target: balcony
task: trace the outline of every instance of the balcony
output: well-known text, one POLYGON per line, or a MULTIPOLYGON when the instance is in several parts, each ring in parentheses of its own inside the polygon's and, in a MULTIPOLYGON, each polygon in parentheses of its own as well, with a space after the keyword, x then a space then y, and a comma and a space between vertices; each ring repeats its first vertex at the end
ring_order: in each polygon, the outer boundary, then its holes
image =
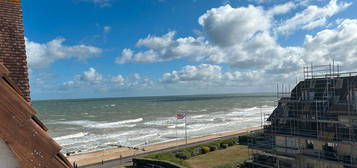
POLYGON ((342 155, 338 154, 336 150, 326 149, 322 150, 324 151, 320 151, 309 149, 305 149, 301 151, 304 156, 311 157, 318 159, 319 159, 343 163, 345 165, 356 165, 357 163, 357 158, 353 157, 349 155, 342 155))
POLYGON ((298 136, 308 138, 320 139, 328 141, 336 141, 353 142, 357 142, 357 128, 355 128, 339 127, 336 131, 336 128, 323 128, 323 130, 315 128, 308 129, 304 128, 294 127, 290 127, 285 125, 275 126, 269 125, 264 127, 264 132, 267 134, 273 135, 292 136, 298 136))

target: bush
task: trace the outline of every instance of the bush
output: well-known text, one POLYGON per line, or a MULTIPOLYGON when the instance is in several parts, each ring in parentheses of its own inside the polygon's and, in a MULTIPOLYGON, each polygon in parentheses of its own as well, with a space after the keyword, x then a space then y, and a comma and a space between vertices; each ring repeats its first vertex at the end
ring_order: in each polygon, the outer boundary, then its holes
POLYGON ((209 152, 210 152, 210 148, 206 146, 202 146, 204 147, 201 147, 202 153, 205 154, 209 152))
POLYGON ((134 165, 137 167, 159 167, 176 168, 188 168, 186 167, 169 161, 162 160, 158 160, 146 158, 133 158, 132 160, 134 165))
POLYGON ((197 147, 193 149, 191 153, 191 156, 197 156, 203 153, 201 151, 201 148, 198 147, 197 149, 197 147))
POLYGON ((237 138, 229 138, 231 139, 226 139, 221 141, 221 144, 227 144, 228 146, 232 146, 237 144, 237 138))
POLYGON ((215 146, 210 146, 210 151, 216 151, 218 148, 215 146))
POLYGON ((188 163, 185 161, 181 159, 175 157, 173 153, 169 152, 162 152, 164 153, 153 154, 145 156, 144 158, 148 158, 151 159, 167 161, 177 164, 184 166, 188 168, 190 167, 188 163))
POLYGON ((225 149, 230 145, 223 143, 222 143, 221 146, 221 148, 225 149))
POLYGON ((175 154, 175 155, 177 158, 185 160, 191 158, 191 153, 187 151, 183 150, 185 151, 180 151, 175 154))
POLYGON ((219 148, 220 144, 219 141, 214 141, 216 142, 212 142, 208 144, 207 145, 207 146, 212 147, 214 147, 219 148))

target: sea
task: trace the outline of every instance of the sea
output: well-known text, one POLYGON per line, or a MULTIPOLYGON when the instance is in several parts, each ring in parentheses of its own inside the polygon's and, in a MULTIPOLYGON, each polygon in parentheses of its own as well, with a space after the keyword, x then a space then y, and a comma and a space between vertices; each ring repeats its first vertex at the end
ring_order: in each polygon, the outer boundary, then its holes
POLYGON ((49 134, 63 147, 62 152, 81 153, 86 153, 117 146, 138 147, 177 140, 184 139, 186 134, 188 138, 198 137, 218 133, 241 130, 250 127, 260 126, 273 110, 276 97, 272 94, 226 94, 222 95, 201 95, 179 96, 145 97, 113 98, 60 100, 32 101, 33 105, 38 112, 39 117, 49 129, 49 134), (184 114, 187 116, 182 119, 177 119, 177 114, 184 114))

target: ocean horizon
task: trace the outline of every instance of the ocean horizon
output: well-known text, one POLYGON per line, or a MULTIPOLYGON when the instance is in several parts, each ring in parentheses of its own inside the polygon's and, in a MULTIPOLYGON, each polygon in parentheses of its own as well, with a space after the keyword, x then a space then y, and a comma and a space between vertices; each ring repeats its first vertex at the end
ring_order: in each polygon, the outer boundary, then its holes
POLYGON ((53 100, 36 100, 32 102, 34 108, 38 110, 38 114, 41 120, 48 126, 50 135, 63 147, 62 152, 85 153, 110 148, 114 146, 119 146, 141 147, 147 145, 160 143, 183 139, 185 138, 185 127, 187 130, 188 138, 198 137, 218 133, 241 130, 245 128, 258 126, 262 124, 262 119, 273 111, 276 98, 276 94, 264 93, 245 93, 243 94, 216 94, 194 95, 163 96, 130 97, 108 98, 96 98, 53 100), (186 113, 186 124, 184 119, 176 119, 176 113, 186 113))

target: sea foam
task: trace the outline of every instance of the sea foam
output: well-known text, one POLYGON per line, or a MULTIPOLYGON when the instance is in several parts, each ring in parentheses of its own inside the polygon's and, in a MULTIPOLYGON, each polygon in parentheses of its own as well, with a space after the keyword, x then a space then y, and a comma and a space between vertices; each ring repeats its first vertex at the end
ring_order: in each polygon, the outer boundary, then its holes
POLYGON ((80 132, 80 133, 73 134, 69 135, 62 136, 54 138, 54 140, 58 141, 68 139, 78 138, 83 137, 89 134, 87 133, 80 132))
POLYGON ((135 127, 136 125, 131 123, 137 123, 143 121, 143 118, 136 118, 138 119, 133 119, 125 120, 114 122, 101 122, 85 120, 70 121, 66 121, 56 122, 56 124, 75 125, 89 128, 112 128, 129 127, 135 127))

